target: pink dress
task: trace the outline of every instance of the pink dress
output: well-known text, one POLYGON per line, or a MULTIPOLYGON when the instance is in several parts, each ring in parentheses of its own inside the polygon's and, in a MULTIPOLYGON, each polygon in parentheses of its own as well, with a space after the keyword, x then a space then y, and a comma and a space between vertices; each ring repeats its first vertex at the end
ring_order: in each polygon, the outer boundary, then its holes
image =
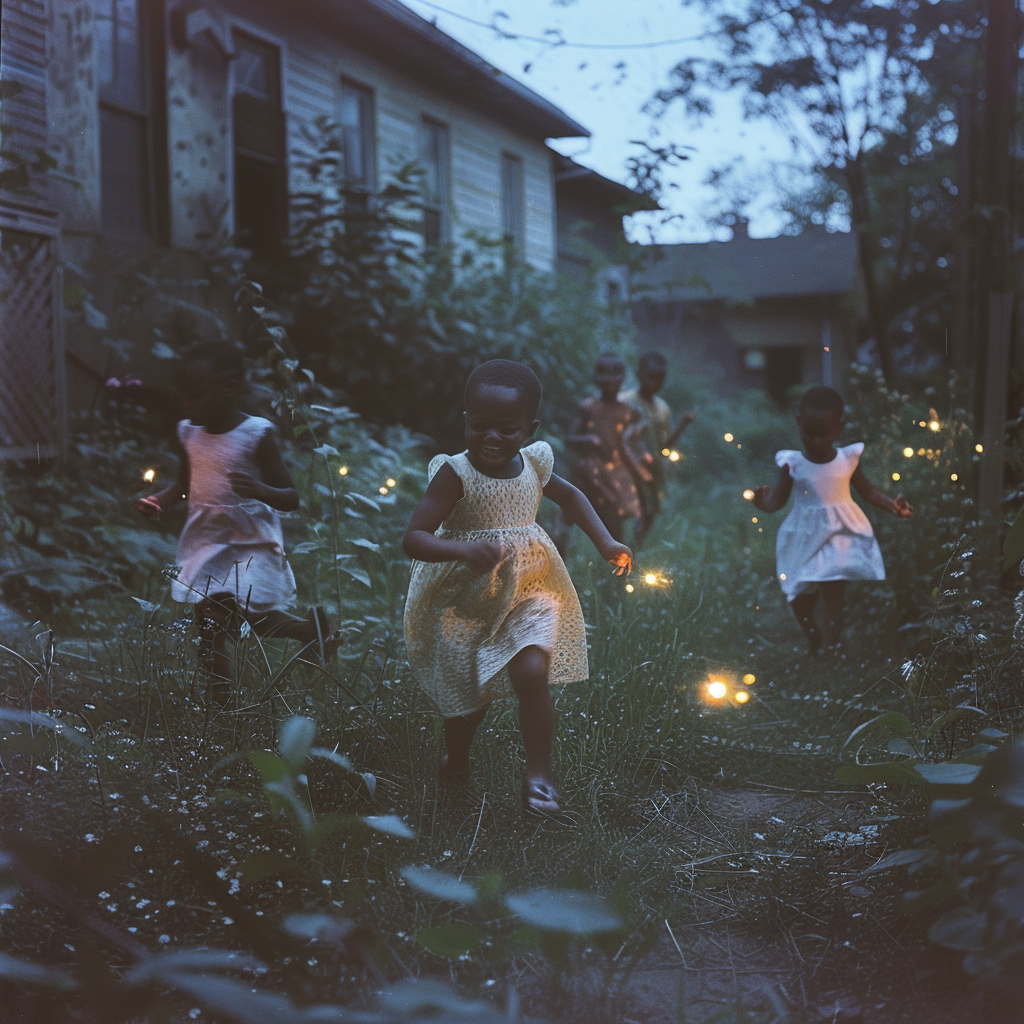
POLYGON ((242 611, 259 612, 287 608, 295 603, 296 589, 294 577, 285 555, 279 514, 261 501, 241 497, 231 489, 227 473, 238 470, 259 477, 256 452, 262 437, 275 426, 262 417, 247 416, 236 428, 221 434, 213 434, 185 419, 178 424, 177 434, 189 460, 190 480, 187 519, 178 543, 177 562, 181 570, 172 584, 172 599, 193 604, 208 596, 227 593, 235 599, 242 611))
POLYGON ((864 448, 863 442, 838 448, 834 460, 822 464, 811 462, 798 450, 782 450, 775 455, 777 466, 788 466, 792 481, 793 507, 778 531, 776 546, 777 575, 782 589, 789 601, 818 582, 841 580, 883 580, 885 573, 881 553, 868 518, 851 496, 850 482, 864 448))

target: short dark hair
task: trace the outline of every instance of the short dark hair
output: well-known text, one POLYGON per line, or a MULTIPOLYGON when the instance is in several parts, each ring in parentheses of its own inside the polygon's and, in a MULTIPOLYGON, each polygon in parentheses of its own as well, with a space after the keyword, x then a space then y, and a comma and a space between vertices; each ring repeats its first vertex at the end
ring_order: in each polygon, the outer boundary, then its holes
POLYGON ((837 418, 841 419, 845 408, 842 397, 838 391, 833 388, 825 386, 814 386, 804 392, 799 401, 798 412, 802 414, 813 413, 830 413, 835 414, 837 418))
POLYGON ((619 365, 625 372, 626 366, 625 361, 619 353, 612 351, 607 351, 601 353, 597 358, 596 363, 613 363, 619 365))
POLYGON ((662 353, 654 351, 646 351, 640 355, 638 366, 640 370, 659 373, 663 373, 667 372, 667 361, 665 357, 662 353))
POLYGON ((182 366, 186 368, 201 362, 209 363, 213 372, 217 374, 232 373, 244 378, 245 372, 245 360, 243 351, 237 346, 230 342, 222 340, 199 341, 185 352, 182 358, 182 366))
POLYGON ((509 388, 517 392, 521 401, 528 407, 531 417, 535 417, 539 409, 542 397, 542 385, 535 372, 526 364, 504 359, 494 359, 481 364, 472 371, 467 381, 465 391, 467 398, 471 391, 482 386, 491 386, 509 388))

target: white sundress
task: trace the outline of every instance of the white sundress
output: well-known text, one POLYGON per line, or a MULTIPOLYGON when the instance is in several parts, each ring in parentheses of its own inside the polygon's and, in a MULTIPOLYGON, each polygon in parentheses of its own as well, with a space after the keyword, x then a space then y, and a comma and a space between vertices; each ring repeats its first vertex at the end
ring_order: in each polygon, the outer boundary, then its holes
POLYGON ((850 482, 864 448, 863 442, 837 448, 835 459, 823 464, 811 462, 798 450, 781 450, 775 456, 778 467, 788 466, 792 481, 793 507, 778 531, 776 546, 777 577, 789 601, 819 582, 842 580, 883 580, 885 573, 881 553, 868 518, 851 496, 850 482))
POLYGON ((255 453, 264 435, 275 428, 268 419, 248 415, 236 428, 221 434, 213 434, 185 419, 178 424, 177 435, 188 457, 190 476, 187 519, 178 543, 177 561, 181 571, 172 583, 172 599, 191 604, 216 594, 230 594, 243 612, 260 612, 288 608, 295 603, 296 589, 294 577, 285 555, 279 514, 261 501, 241 497, 231 489, 228 473, 235 470, 260 477, 255 453))
POLYGON ((464 495, 438 531, 436 536, 461 541, 487 539, 505 544, 511 551, 490 573, 480 573, 460 561, 429 563, 414 560, 405 610, 405 635, 409 662, 417 680, 445 717, 464 715, 513 692, 507 670, 508 662, 521 650, 534 644, 551 653, 549 683, 553 685, 585 680, 589 674, 584 623, 579 600, 565 566, 548 534, 534 521, 543 491, 553 469, 553 452, 546 442, 537 442, 522 450, 523 470, 515 479, 496 479, 476 471, 465 453, 455 456, 439 455, 429 463, 428 478, 448 463, 463 482, 464 495))

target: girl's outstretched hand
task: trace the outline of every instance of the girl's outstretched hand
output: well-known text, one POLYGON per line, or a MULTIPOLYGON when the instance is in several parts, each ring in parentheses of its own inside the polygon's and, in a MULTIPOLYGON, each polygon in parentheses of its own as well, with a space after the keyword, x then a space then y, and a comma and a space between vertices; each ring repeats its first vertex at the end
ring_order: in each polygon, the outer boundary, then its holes
POLYGON ((136 510, 141 514, 147 516, 158 515, 162 510, 161 506, 155 495, 144 496, 137 499, 135 505, 136 510))
POLYGON ((506 556, 509 550, 504 544, 487 540, 473 541, 466 545, 466 551, 463 559, 470 568, 482 573, 491 572, 506 556))
POLYGON ((601 552, 603 557, 616 567, 614 575, 618 576, 630 574, 632 569, 632 552, 627 546, 614 542, 601 552))
POLYGON ((893 512, 898 516, 902 518, 907 518, 912 516, 912 509, 909 503, 903 495, 898 495, 893 501, 893 512))

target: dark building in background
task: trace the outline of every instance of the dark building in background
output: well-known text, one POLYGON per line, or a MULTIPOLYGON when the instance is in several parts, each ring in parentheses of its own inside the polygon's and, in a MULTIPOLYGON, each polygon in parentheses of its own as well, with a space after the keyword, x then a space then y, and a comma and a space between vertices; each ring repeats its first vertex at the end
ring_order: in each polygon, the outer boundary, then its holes
POLYGON ((855 235, 812 229, 797 235, 758 239, 748 237, 745 222, 739 221, 731 240, 657 246, 641 272, 633 277, 633 312, 640 347, 661 350, 684 370, 716 374, 729 383, 764 389, 780 403, 794 385, 825 383, 841 388, 844 371, 855 354, 857 255, 855 235))

